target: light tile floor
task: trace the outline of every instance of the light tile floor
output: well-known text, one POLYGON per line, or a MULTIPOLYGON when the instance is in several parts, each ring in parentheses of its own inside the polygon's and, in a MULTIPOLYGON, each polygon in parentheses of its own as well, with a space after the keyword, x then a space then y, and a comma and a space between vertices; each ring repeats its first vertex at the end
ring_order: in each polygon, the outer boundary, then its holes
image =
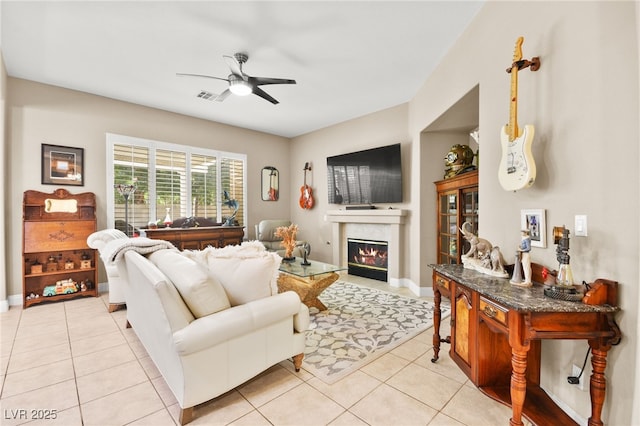
MULTIPOLYGON (((25 310, 15 307, 0 315, 1 334, 0 345, 0 424, 5 425, 30 424, 91 425, 176 425, 179 408, 173 396, 132 330, 125 328, 126 311, 107 313, 107 294, 97 298, 87 298, 32 307, 25 310)), ((488 425, 507 424, 512 410, 485 396, 475 388, 448 355, 448 345, 444 344, 437 363, 432 363, 432 330, 429 329, 336 383, 329 386, 304 369, 296 374, 290 361, 283 361, 241 386, 209 402, 196 407, 192 424, 241 425, 488 425)), ((409 289, 394 289, 383 283, 343 274, 344 280, 410 296, 409 289)), ((445 337, 449 332, 448 321, 444 321, 441 334, 445 337)))

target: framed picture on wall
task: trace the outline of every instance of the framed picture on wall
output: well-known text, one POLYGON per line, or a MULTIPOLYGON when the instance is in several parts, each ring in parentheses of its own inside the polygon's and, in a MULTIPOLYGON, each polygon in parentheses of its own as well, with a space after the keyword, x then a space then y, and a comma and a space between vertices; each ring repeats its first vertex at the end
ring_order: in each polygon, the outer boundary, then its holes
POLYGON ((82 148, 60 146, 56 145, 42 144, 42 154, 41 183, 51 185, 63 185, 84 186, 84 149, 82 148))
POLYGON ((521 211, 521 229, 528 229, 530 234, 531 242, 531 247, 537 247, 546 248, 546 226, 545 209, 526 209, 521 211))

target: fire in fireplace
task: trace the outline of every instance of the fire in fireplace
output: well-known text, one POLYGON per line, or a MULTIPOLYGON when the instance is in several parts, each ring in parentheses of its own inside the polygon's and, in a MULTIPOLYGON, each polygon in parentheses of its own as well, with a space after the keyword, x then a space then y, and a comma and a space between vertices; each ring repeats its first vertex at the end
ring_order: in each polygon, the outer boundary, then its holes
POLYGON ((348 273, 350 274, 378 280, 387 282, 388 260, 388 243, 385 241, 375 241, 347 238, 348 264, 348 273))

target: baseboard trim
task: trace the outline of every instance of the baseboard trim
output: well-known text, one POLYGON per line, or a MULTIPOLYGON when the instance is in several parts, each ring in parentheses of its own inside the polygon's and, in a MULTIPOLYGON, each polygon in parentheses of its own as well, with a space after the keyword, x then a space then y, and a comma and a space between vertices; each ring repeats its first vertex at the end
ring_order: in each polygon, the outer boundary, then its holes
POLYGON ((412 280, 405 278, 390 278, 389 281, 389 285, 396 288, 407 288, 415 295, 419 297, 432 297, 434 296, 432 287, 422 287, 416 284, 412 280))

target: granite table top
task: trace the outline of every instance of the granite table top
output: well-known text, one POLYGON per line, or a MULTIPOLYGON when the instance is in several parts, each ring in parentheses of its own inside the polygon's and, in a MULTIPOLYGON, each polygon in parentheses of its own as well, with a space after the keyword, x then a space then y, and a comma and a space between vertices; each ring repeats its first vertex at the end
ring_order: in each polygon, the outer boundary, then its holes
POLYGON ((619 311, 619 307, 607 305, 589 305, 579 302, 560 300, 548 297, 544 293, 544 284, 534 283, 532 287, 525 288, 510 284, 509 278, 499 278, 484 274, 475 270, 468 269, 459 264, 429 264, 430 267, 440 274, 477 292, 481 295, 513 310, 525 312, 558 312, 562 313, 575 312, 585 312, 606 313, 619 311))

